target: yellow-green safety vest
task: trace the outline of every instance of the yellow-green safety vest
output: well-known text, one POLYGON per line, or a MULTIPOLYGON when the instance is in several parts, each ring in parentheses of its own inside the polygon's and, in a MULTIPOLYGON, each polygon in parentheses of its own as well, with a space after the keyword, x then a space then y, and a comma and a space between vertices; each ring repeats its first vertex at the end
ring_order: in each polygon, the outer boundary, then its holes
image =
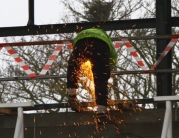
POLYGON ((107 43, 110 49, 110 65, 115 66, 117 61, 117 53, 115 49, 114 50, 114 46, 110 38, 107 34, 106 32, 101 29, 95 28, 90 28, 92 29, 87 29, 82 31, 79 33, 78 34, 74 40, 73 42, 73 46, 75 47, 75 43, 76 44, 78 40, 85 38, 87 38, 92 37, 97 38, 107 43))

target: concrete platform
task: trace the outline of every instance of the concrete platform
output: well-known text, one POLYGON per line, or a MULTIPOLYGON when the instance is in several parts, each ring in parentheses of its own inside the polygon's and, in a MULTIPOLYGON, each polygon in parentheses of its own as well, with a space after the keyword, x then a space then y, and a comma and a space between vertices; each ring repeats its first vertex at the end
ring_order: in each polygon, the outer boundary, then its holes
MULTIPOLYGON (((148 110, 133 109, 127 110, 115 111, 111 112, 112 117, 114 118, 114 122, 106 125, 97 125, 94 120, 94 112, 87 112, 77 113, 73 112, 69 113, 33 114, 24 114, 24 132, 25 138, 120 138, 160 138, 162 128, 165 109, 150 109, 148 110)), ((14 134, 15 127, 17 116, 16 114, 12 115, 0 115, 0 138, 12 138, 14 134)), ((179 138, 179 133, 178 129, 179 127, 179 120, 177 120, 179 117, 179 111, 173 109, 173 138, 179 138)))

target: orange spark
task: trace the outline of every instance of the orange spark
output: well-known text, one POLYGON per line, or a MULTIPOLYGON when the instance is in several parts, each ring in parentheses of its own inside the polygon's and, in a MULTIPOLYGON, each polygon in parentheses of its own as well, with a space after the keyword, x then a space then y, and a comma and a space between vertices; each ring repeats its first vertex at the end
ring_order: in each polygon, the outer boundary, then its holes
POLYGON ((133 25, 131 26, 134 27, 137 25, 135 24, 133 25))
POLYGON ((40 136, 42 134, 41 130, 40 132, 40 136))
POLYGON ((140 109, 139 107, 139 111, 142 111, 141 107, 140 109))
POLYGON ((94 84, 94 80, 92 70, 92 65, 90 61, 88 59, 86 62, 82 63, 81 67, 80 68, 81 73, 81 77, 86 77, 87 79, 83 80, 88 82, 86 83, 90 86, 86 86, 84 87, 89 87, 89 92, 92 96, 93 99, 95 99, 95 95, 94 84))
POLYGON ((79 29, 79 26, 76 25, 76 29, 79 29))

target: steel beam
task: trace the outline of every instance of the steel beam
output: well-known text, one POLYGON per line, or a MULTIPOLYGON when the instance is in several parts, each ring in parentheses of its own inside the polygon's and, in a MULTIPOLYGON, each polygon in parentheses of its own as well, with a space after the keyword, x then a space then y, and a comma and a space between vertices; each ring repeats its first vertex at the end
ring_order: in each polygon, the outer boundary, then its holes
MULTIPOLYGON (((71 42, 71 44, 73 40, 71 39, 67 39, 69 40, 56 40, 40 41, 35 41, 25 42, 21 42, 5 43, 0 43, 0 47, 13 46, 24 46, 39 45, 55 44, 65 44, 65 42, 71 42)), ((159 35, 157 36, 143 36, 127 37, 119 37, 111 38, 112 41, 122 41, 122 39, 127 38, 129 40, 143 40, 158 39, 164 39, 179 38, 179 35, 159 35)))
POLYGON ((29 9, 29 19, 27 25, 34 25, 34 0, 28 0, 29 4, 28 3, 29 9))
MULTIPOLYGON (((40 25, 32 25, 12 27, 4 27, 0 28, 0 37, 15 36, 38 35, 51 34, 70 33, 81 31, 77 28, 85 29, 93 27, 98 27, 106 31, 115 30, 122 30, 135 29, 152 28, 156 28, 156 19, 154 18, 150 18, 148 19, 141 19, 123 20, 110 21, 102 22, 94 22, 76 23, 58 24, 40 25)), ((167 23, 174 27, 177 26, 178 26, 179 18, 179 17, 172 17, 167 23)), ((29 17, 31 20, 33 15, 29 15, 31 17, 29 17)))
MULTIPOLYGON (((112 70, 111 75, 120 75, 135 74, 151 74, 166 73, 164 74, 171 73, 175 73, 179 72, 179 69, 160 69, 158 70, 149 70, 143 71, 145 70, 128 71, 113 71, 112 70)), ((45 79, 49 79, 62 78, 66 78, 66 74, 61 74, 59 75, 48 75, 40 76, 36 75, 38 76, 34 78, 30 78, 29 76, 13 77, 0 78, 0 81, 12 81, 27 80, 32 80, 45 79)))
POLYGON ((148 19, 142 19, 124 20, 109 21, 103 22, 88 22, 82 23, 84 22, 79 23, 75 23, 59 24, 41 25, 32 25, 26 26, 10 27, 6 27, 0 28, 0 37, 15 36, 37 35, 50 34, 70 33, 81 31, 83 29, 91 28, 92 27, 96 27, 101 28, 106 31, 115 30, 121 30, 134 29, 151 28, 155 28, 155 18, 150 18, 148 19))
MULTIPOLYGON (((156 34, 159 35, 170 35, 171 33, 171 26, 170 22, 171 16, 171 0, 156 0, 156 34)), ((172 94, 172 73, 159 73, 156 75, 157 87, 157 96, 173 95, 172 94)), ((172 53, 170 50, 168 53, 162 60, 157 67, 157 69, 171 69, 172 67, 172 53)), ((158 39, 156 42, 157 47, 156 48, 156 52, 157 57, 155 58, 159 59, 158 58, 164 50, 170 41, 170 39, 158 39)), ((164 108, 165 106, 165 104, 158 104, 157 107, 160 108, 164 108)))

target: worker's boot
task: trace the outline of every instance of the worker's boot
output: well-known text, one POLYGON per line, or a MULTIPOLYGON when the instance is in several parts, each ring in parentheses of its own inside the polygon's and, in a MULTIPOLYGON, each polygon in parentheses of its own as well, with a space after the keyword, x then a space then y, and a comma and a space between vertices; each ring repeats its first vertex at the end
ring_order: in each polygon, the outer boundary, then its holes
POLYGON ((76 93, 76 89, 72 88, 74 89, 67 89, 68 98, 68 102, 70 105, 72 110, 78 112, 80 112, 80 104, 76 96, 77 94, 76 93))
POLYGON ((98 124, 107 124, 108 122, 107 114, 105 113, 96 113, 96 120, 98 124))
POLYGON ((97 105, 96 120, 97 123, 100 124, 106 124, 111 122, 111 116, 109 112, 108 112, 106 107, 102 105, 97 105))

